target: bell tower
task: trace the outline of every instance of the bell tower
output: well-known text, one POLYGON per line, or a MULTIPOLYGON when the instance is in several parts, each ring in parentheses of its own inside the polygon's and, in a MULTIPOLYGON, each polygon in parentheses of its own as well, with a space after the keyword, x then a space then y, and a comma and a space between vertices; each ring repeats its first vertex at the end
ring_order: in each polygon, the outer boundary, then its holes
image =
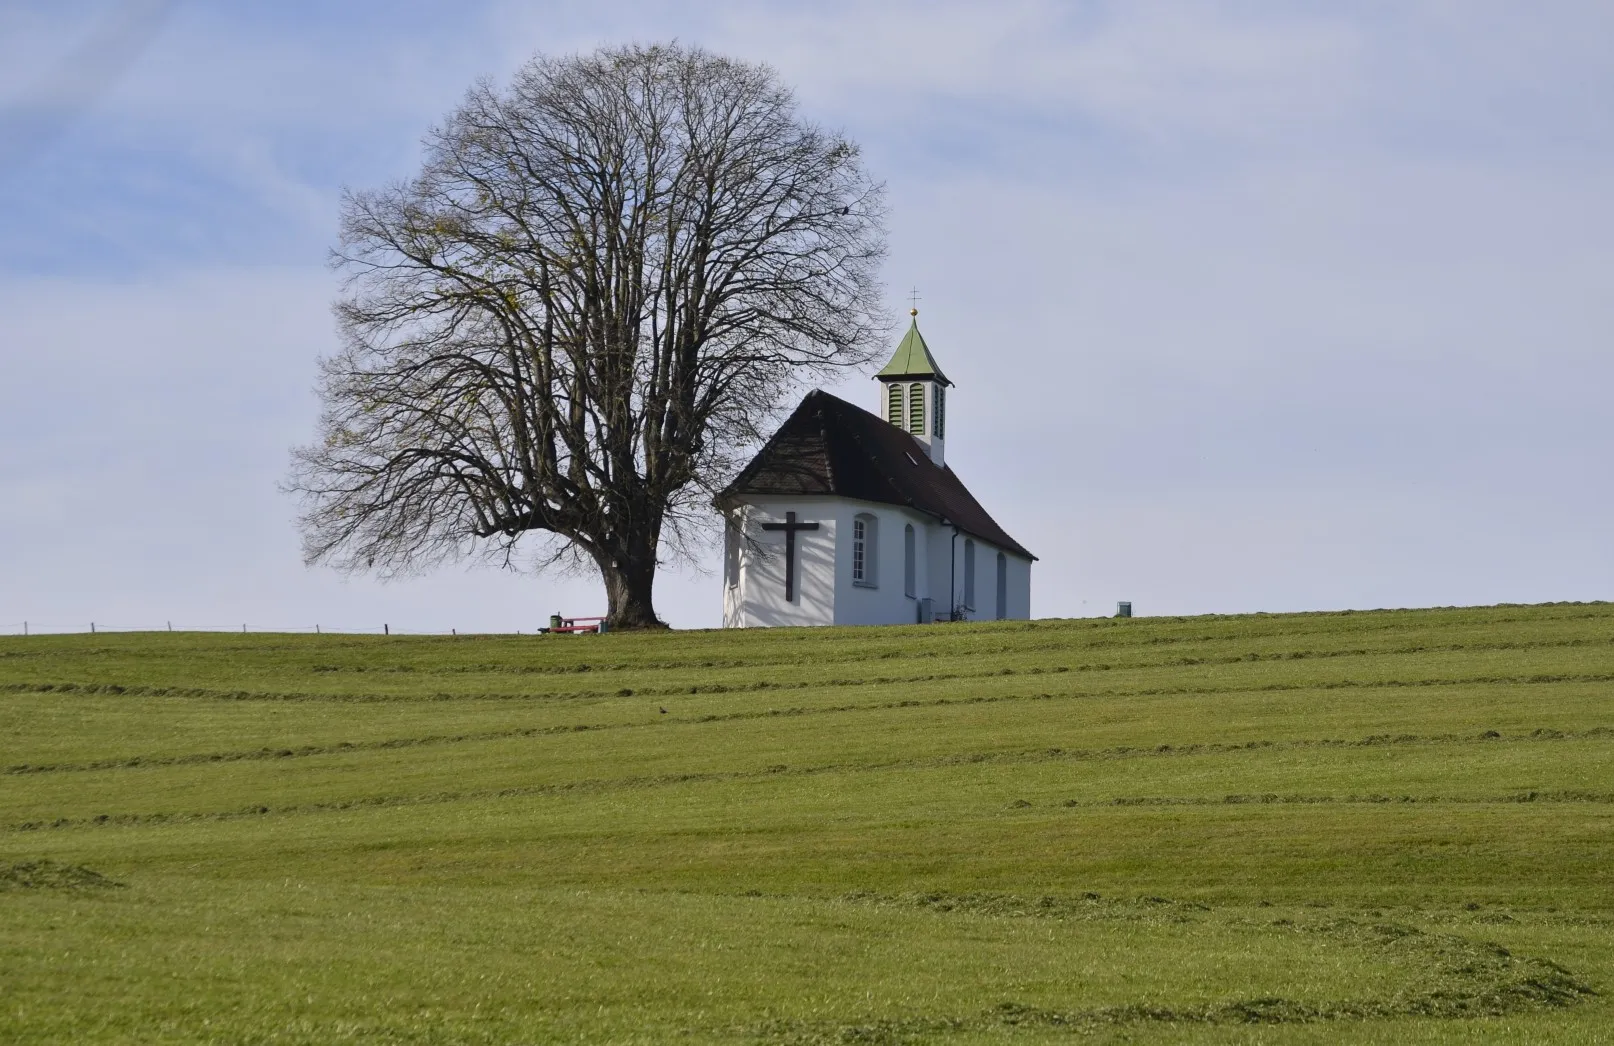
POLYGON ((945 389, 952 384, 937 365, 917 327, 917 307, 910 310, 911 325, 888 364, 876 375, 881 387, 880 414, 889 422, 913 436, 936 465, 945 467, 945 389))

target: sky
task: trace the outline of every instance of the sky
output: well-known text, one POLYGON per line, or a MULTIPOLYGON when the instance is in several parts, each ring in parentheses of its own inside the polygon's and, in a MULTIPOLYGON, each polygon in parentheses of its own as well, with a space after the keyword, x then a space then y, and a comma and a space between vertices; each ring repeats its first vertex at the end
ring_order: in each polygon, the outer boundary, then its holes
MULTIPOLYGON (((1100 616, 1128 599, 1139 616, 1614 599, 1614 350, 1614 7, 1602 2, 1479 0, 906 3, 634 2, 7 0, 0 2, 0 633, 132 626, 527 631, 557 613, 603 613, 599 581, 462 565, 391 583, 302 565, 293 500, 280 491, 292 447, 314 435, 316 361, 337 347, 330 311, 339 280, 327 266, 342 189, 380 186, 418 169, 421 137, 481 77, 503 82, 530 57, 673 39, 772 67, 796 90, 803 118, 849 133, 888 192, 890 256, 883 273, 894 323, 918 288, 921 330, 950 378, 948 462, 1007 530, 1035 553, 1034 616, 1100 616)), ((721 603, 716 554, 658 578, 657 608, 674 627, 716 627, 721 603)), ((876 410, 875 366, 828 389, 876 410)))

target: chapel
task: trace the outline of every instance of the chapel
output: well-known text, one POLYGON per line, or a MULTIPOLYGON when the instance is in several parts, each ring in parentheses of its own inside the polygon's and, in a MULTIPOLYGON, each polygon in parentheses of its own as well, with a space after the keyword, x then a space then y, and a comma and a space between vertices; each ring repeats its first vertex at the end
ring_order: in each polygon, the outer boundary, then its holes
POLYGON ((927 623, 952 620, 1028 619, 1030 615, 1030 568, 1036 557, 1006 533, 970 493, 945 460, 947 389, 951 386, 922 337, 913 309, 911 326, 877 379, 879 386, 878 415, 821 391, 811 392, 714 503, 725 516, 724 627, 927 623))

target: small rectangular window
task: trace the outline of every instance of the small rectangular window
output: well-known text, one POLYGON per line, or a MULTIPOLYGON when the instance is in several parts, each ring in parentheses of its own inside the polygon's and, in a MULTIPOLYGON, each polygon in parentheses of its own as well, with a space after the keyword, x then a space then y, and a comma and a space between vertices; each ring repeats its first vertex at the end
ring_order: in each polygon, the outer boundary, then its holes
POLYGON ((852 574, 854 582, 861 582, 866 580, 866 563, 867 559, 866 536, 866 525, 862 519, 855 519, 853 525, 852 574))

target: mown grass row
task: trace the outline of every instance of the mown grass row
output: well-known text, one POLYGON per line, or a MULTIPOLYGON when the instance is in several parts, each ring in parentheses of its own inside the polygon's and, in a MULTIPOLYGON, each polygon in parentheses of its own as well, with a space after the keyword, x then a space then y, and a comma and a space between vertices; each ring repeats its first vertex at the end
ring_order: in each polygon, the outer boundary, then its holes
POLYGON ((117 636, 0 639, 0 1040, 24 1042, 1104 1042, 1595 1042, 1614 1017, 1614 606, 1566 605, 1372 613, 560 638, 117 636))
POLYGON ((749 634, 742 640, 733 632, 681 633, 674 651, 655 636, 565 637, 412 637, 171 635, 57 636, 0 639, 0 684, 62 682, 58 669, 70 671, 73 681, 132 686, 172 681, 177 674, 196 686, 206 679, 307 678, 315 692, 340 692, 352 683, 381 693, 390 687, 414 692, 428 685, 419 679, 386 677, 435 676, 445 679, 442 689, 455 694, 476 685, 458 677, 532 675, 631 677, 640 673, 666 681, 720 684, 749 685, 773 668, 774 683, 818 681, 844 665, 880 666, 890 662, 940 662, 922 672, 895 673, 904 678, 951 670, 978 672, 1008 668, 1176 667, 1263 658, 1276 660, 1449 651, 1457 652, 1608 645, 1614 604, 1533 608, 1528 614, 1518 608, 1214 619, 1149 619, 1147 625, 1112 621, 998 623, 950 628, 826 629, 797 638, 790 629, 749 634), (1163 650, 1167 646, 1192 646, 1192 652, 1163 650))

